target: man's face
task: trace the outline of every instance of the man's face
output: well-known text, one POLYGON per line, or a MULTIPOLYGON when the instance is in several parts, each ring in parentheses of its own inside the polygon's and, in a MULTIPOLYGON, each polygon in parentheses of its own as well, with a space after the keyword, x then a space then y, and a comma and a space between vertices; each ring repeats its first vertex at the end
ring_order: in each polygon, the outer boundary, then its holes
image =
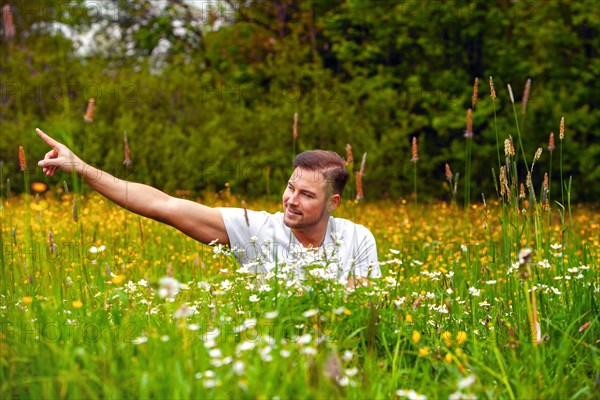
POLYGON ((322 174, 318 171, 312 171, 296 168, 289 180, 282 197, 283 204, 284 220, 285 225, 294 229, 309 229, 328 219, 331 210, 327 210, 332 201, 331 197, 339 198, 339 195, 328 196, 328 186, 322 174))

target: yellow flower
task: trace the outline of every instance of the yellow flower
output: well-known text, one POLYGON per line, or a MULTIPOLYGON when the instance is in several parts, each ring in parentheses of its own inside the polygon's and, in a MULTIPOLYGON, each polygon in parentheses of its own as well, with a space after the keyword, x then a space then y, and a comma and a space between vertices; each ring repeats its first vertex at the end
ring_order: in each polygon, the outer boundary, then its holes
POLYGON ((419 349, 419 355, 422 356, 427 356, 425 355, 429 354, 429 347, 426 346, 419 349))
POLYGON ((459 344, 463 344, 467 339, 467 333, 464 331, 459 331, 457 334, 456 339, 458 343, 459 344))
POLYGON ((411 315, 409 314, 407 314, 406 317, 406 322, 408 323, 412 323, 413 321, 413 319, 411 315))
POLYGON ((24 296, 22 299, 23 304, 26 305, 30 305, 32 302, 33 298, 29 296, 24 296))
POLYGON ((452 363, 453 357, 451 353, 449 352, 445 355, 444 359, 448 364, 452 363))
POLYGON ((72 303, 72 307, 75 309, 78 309, 82 307, 83 305, 82 301, 78 300, 74 300, 72 303))
POLYGON ((124 282, 125 278, 125 275, 113 275, 112 280, 111 278, 112 282, 116 285, 119 285, 124 282))
POLYGON ((447 346, 451 346, 453 341, 451 332, 447 331, 444 331, 441 336, 447 346))
POLYGON ((416 344, 418 344, 420 342, 421 338, 421 333, 418 331, 413 331, 412 337, 412 341, 416 344))

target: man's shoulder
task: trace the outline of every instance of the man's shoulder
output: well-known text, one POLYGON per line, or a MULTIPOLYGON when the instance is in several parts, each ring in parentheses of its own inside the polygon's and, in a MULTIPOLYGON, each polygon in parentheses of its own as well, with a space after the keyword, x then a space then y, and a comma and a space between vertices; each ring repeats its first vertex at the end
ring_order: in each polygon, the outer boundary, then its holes
POLYGON ((353 231, 360 235, 372 235, 369 229, 363 225, 354 222, 345 218, 331 217, 333 221, 334 225, 336 231, 344 232, 353 231))

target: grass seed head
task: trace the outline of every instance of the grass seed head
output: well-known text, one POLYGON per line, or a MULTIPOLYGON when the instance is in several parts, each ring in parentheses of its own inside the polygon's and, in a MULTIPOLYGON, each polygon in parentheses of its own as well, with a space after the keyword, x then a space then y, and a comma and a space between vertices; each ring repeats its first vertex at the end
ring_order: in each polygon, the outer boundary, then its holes
POLYGON ((466 129, 464 135, 467 138, 472 138, 473 136, 473 129, 472 114, 472 110, 470 107, 467 111, 466 120, 466 129))
POLYGON ((478 99, 478 88, 479 82, 477 76, 474 81, 472 99, 472 109, 473 107, 474 109, 478 99))
POLYGON ((445 175, 447 180, 451 183, 452 181, 452 172, 450 167, 448 163, 445 163, 445 175))
POLYGON ((16 31, 14 22, 13 17, 12 8, 10 4, 5 4, 2 9, 2 13, 4 37, 5 37, 6 41, 10 41, 14 38, 16 31))
POLYGON ((90 98, 88 102, 86 113, 84 116, 84 121, 89 123, 93 122, 94 117, 95 105, 95 100, 94 98, 90 98))
POLYGON ((298 113, 294 113, 293 132, 293 139, 295 140, 297 139, 299 135, 298 126, 298 113))
POLYGON ((519 197, 523 199, 526 198, 525 187, 523 183, 521 181, 520 186, 520 190, 519 197))
POLYGON ((560 122, 559 139, 562 141, 564 138, 564 129, 565 131, 564 122, 564 117, 563 115, 560 122))
POLYGON ((534 162, 538 161, 541 156, 542 152, 543 151, 541 147, 537 149, 535 155, 534 153, 534 158, 533 162, 536 163, 534 162))
POLYGON ((522 103, 521 108, 522 106, 522 113, 525 113, 529 99, 531 87, 531 80, 529 77, 526 82, 523 94, 522 103))
POLYGON ((548 151, 551 152, 555 149, 555 145, 554 134, 555 133, 551 132, 549 137, 548 146, 548 151))
POLYGON ((412 156, 411 160, 412 162, 416 162, 418 159, 418 148, 417 139, 418 138, 414 137, 412 139, 412 156))
POLYGON ((496 92, 494 87, 493 80, 492 76, 490 76, 489 78, 490 90, 491 93, 490 96, 494 101, 496 98, 496 92))
POLYGON ((514 98, 511 86, 510 85, 509 83, 507 86, 508 88, 510 99, 513 104, 515 103, 514 98))
POLYGON ((352 147, 348 142, 346 145, 346 164, 349 165, 353 163, 353 156, 352 147))
POLYGON ((355 175, 356 193, 356 200, 359 201, 364 199, 364 195, 362 185, 362 175, 360 171, 356 171, 355 175))
POLYGON ((19 161, 20 171, 25 171, 27 167, 26 162, 25 152, 23 147, 21 146, 20 145, 18 149, 18 153, 19 161))
POLYGON ((124 159, 123 163, 126 167, 132 164, 132 161, 130 157, 130 151, 127 134, 125 130, 124 132, 124 159))

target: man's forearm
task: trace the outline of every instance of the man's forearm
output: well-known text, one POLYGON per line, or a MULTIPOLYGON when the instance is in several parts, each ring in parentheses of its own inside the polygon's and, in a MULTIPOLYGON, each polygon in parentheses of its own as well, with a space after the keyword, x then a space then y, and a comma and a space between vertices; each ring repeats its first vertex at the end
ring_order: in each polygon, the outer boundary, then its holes
POLYGON ((147 185, 128 181, 117 178, 106 172, 89 165, 82 162, 80 165, 73 166, 78 175, 82 177, 86 183, 90 185, 93 189, 118 205, 140 215, 154 219, 163 220, 165 216, 161 215, 161 208, 157 204, 168 201, 170 196, 159 190, 147 185))

